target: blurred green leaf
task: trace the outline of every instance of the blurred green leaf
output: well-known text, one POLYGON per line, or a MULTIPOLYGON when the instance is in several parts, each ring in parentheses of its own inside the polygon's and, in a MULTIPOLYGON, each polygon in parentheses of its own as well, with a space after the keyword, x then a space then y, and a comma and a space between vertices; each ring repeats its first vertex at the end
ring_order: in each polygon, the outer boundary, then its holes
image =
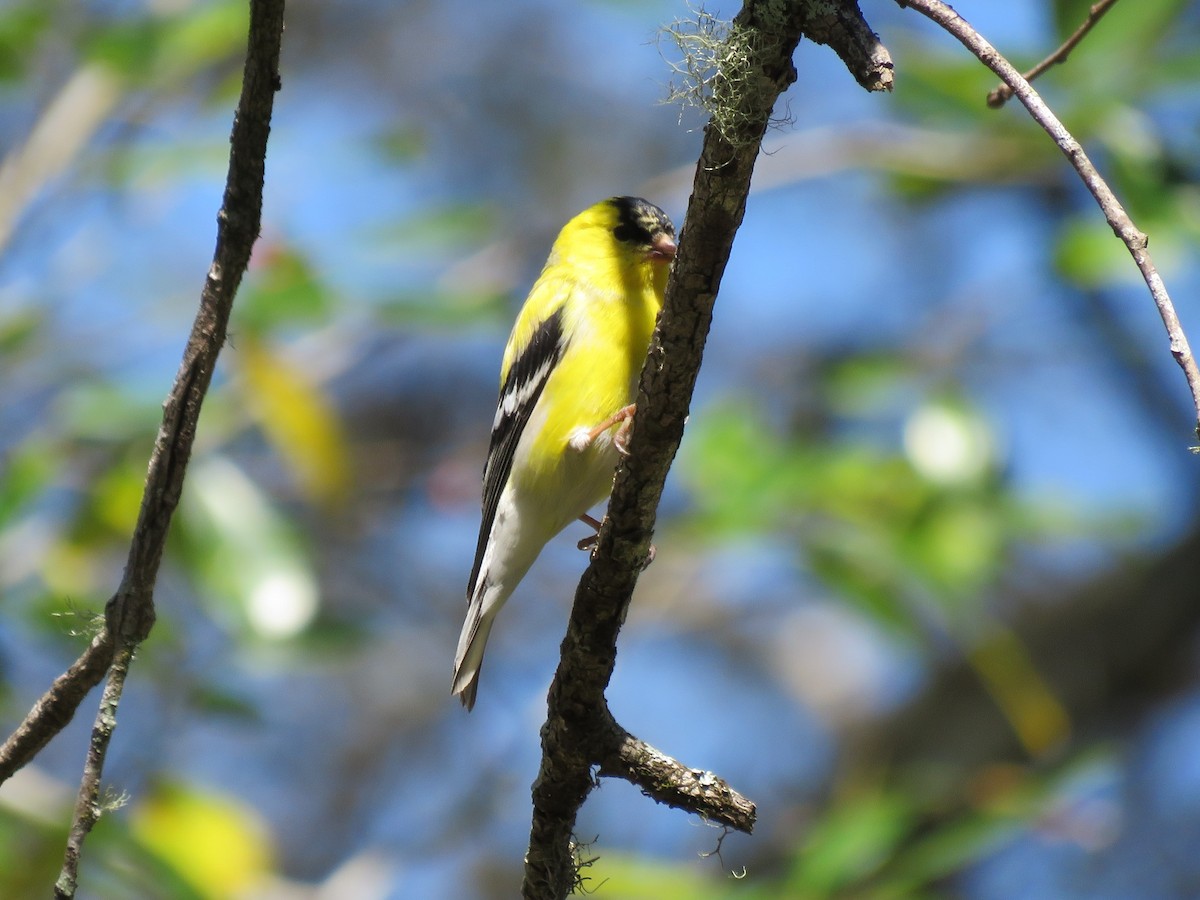
POLYGON ((332 303, 328 290, 316 273, 308 257, 296 249, 285 244, 261 241, 257 248, 250 276, 240 292, 234 311, 234 338, 243 333, 260 336, 293 325, 313 325, 324 321, 332 310, 332 303))
POLYGON ((19 354, 40 331, 44 323, 44 311, 32 308, 25 308, 7 312, 0 312, 0 357, 19 354))
POLYGON ((182 12, 160 17, 129 17, 97 29, 90 35, 86 53, 89 58, 107 65, 136 84, 149 83, 160 89, 170 83, 193 74, 201 68, 243 53, 248 19, 245 4, 230 0, 215 0, 185 8, 182 12))
POLYGON ((1080 526, 1072 517, 1024 508, 1007 495, 998 476, 1000 462, 988 424, 962 400, 935 394, 921 402, 912 381, 890 376, 899 370, 878 359, 839 368, 837 375, 819 381, 824 409, 844 412, 827 425, 855 436, 833 441, 821 436, 784 435, 747 404, 709 409, 693 423, 679 469, 692 494, 694 509, 688 525, 709 541, 731 534, 777 532, 794 535, 799 556, 815 575, 845 599, 860 605, 879 621, 908 630, 922 627, 923 617, 935 609, 962 616, 965 625, 987 587, 1001 577, 1020 542, 1069 534, 1080 526), (854 430, 893 420, 897 409, 909 409, 901 447, 887 451, 861 439, 854 430))
POLYGON ((91 38, 87 56, 93 61, 101 63, 127 78, 142 79, 149 75, 157 59, 159 43, 162 31, 162 22, 146 18, 137 18, 96 30, 91 38))
POLYGON ((1119 281, 1128 281, 1140 277, 1125 247, 1104 221, 1093 216, 1080 216, 1069 221, 1060 231, 1055 250, 1055 267, 1067 278, 1081 287, 1097 288, 1119 281))
POLYGON ((392 327, 413 328, 452 328, 483 321, 507 327, 511 318, 510 295, 497 292, 454 292, 431 290, 418 292, 396 294, 378 305, 377 310, 381 323, 392 327))
POLYGON ((156 432, 162 416, 161 399, 135 397, 126 389, 112 383, 94 379, 73 384, 62 392, 56 402, 54 417, 64 432, 72 438, 107 442, 124 441, 139 435, 152 437, 156 432))
POLYGON ((909 559, 915 571, 923 572, 949 596, 970 596, 984 588, 994 577, 1003 558, 1005 530, 1001 512, 965 498, 935 504, 902 541, 911 555, 909 559))
POLYGON ((996 76, 973 57, 969 57, 948 47, 945 51, 930 53, 928 44, 921 44, 919 52, 914 45, 900 51, 900 58, 905 59, 904 79, 897 79, 894 93, 896 102, 925 125, 958 126, 970 125, 984 132, 1000 129, 1010 130, 1037 127, 1014 120, 1005 121, 986 107, 986 96, 996 85, 996 76))
POLYGON ((139 513, 145 485, 147 464, 143 447, 131 451, 121 460, 107 467, 91 485, 88 506, 88 519, 108 533, 126 541, 133 534, 139 513))
MULTIPOLYGON (((593 892, 598 896, 608 896, 625 900, 712 900, 732 896, 745 896, 745 891, 730 892, 712 872, 714 863, 710 860, 694 860, 690 864, 670 863, 606 852, 598 854, 594 861, 580 870, 580 875, 585 879, 582 886, 584 893, 593 892)), ((581 854, 586 859, 588 854, 585 848, 581 854)), ((738 887, 750 887, 752 881, 738 887)))
POLYGON ((761 528, 777 518, 801 491, 797 484, 787 497, 780 489, 787 467, 774 439, 765 423, 750 415, 737 414, 731 407, 711 411, 691 432, 690 476, 696 488, 695 497, 704 532, 715 534, 735 532, 761 528), (703 484, 721 485, 721 490, 706 491, 703 484))
POLYGON ((895 404, 897 392, 904 390, 904 384, 911 376, 913 362, 895 354, 855 354, 847 357, 826 370, 823 388, 834 411, 845 416, 863 416, 891 408, 895 404))
POLYGON ((15 898, 47 896, 60 870, 70 817, 70 796, 64 791, 55 794, 37 784, 30 784, 27 778, 6 787, 7 801, 0 804, 0 895, 15 898), (31 803, 42 803, 42 814, 37 814, 28 808, 31 803), (19 795, 14 802, 13 793, 19 795))
POLYGON ((936 885, 984 857, 1012 832, 1015 821, 1011 819, 997 820, 994 816, 972 812, 939 825, 891 860, 885 874, 879 881, 880 893, 901 898, 915 898, 928 891, 930 885, 936 885))
POLYGON ((407 255, 423 254, 435 249, 451 249, 461 256, 464 248, 472 247, 489 237, 494 229, 494 218, 491 210, 479 204, 454 204, 421 211, 419 215, 406 218, 372 234, 372 239, 392 247, 407 255))
POLYGON ((373 142, 374 147, 382 156, 396 164, 408 163, 420 158, 428 152, 429 139, 425 129, 416 125, 401 124, 377 136, 373 142))
MULTIPOLYGON (((1091 30, 1081 44, 1074 49, 1064 66, 1075 66, 1089 73, 1106 75, 1126 86, 1130 71, 1143 72, 1143 67, 1129 68, 1134 62, 1149 62, 1148 56, 1156 56, 1163 39, 1177 27, 1179 15, 1188 5, 1187 0, 1140 0, 1136 3, 1116 3, 1091 30)), ((1094 0, 1060 0, 1053 6, 1060 41, 1073 33, 1086 19, 1094 0)), ((1150 86, 1140 78, 1142 88, 1150 86)), ((1046 54, 1055 48, 1047 47, 1046 54)), ((1146 67, 1147 75, 1152 67, 1146 67)))
POLYGON ((188 701, 191 707, 201 714, 244 723, 254 723, 261 724, 263 720, 262 710, 254 701, 241 694, 210 683, 194 685, 188 693, 188 701))
POLYGON ((915 821, 915 810, 909 799, 897 793, 864 791, 842 801, 812 828, 787 880, 789 897, 829 897, 869 877, 889 859, 897 846, 908 834, 915 821))
POLYGON ((207 2, 189 7, 185 13, 171 19, 163 30, 159 52, 162 60, 174 74, 183 75, 228 58, 239 58, 243 54, 248 26, 248 6, 240 0, 209 0, 207 2))
POLYGON ((222 602, 214 612, 231 612, 257 635, 269 639, 287 639, 301 632, 311 623, 319 607, 319 589, 302 542, 293 525, 237 466, 222 457, 209 457, 193 460, 180 511, 181 549, 191 571, 202 584, 202 594, 222 602))
MULTIPOLYGON (((228 141, 209 142, 123 145, 113 147, 102 159, 102 174, 106 184, 116 187, 124 187, 151 192, 166 189, 182 180, 190 178, 216 180, 222 176, 228 165, 228 141)), ((239 292, 238 306, 243 297, 239 292)), ((242 293, 251 293, 244 287, 242 293)), ((235 305, 235 317, 239 311, 235 305)))
POLYGON ((52 11, 39 3, 17 3, 6 9, 0 9, 0 81, 14 81, 24 76, 29 60, 37 54, 42 38, 53 21, 52 11))
POLYGON ((16 448, 4 459, 0 461, 0 528, 7 524, 22 507, 46 487, 55 471, 56 455, 51 444, 43 439, 33 439, 16 448))

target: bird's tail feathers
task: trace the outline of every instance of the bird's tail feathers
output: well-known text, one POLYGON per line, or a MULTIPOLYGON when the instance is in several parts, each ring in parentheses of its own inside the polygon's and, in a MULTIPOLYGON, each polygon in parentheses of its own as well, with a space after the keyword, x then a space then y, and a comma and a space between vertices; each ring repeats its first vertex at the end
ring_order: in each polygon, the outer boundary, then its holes
POLYGON ((472 595, 467 615, 459 640, 455 660, 451 694, 458 696, 468 711, 474 707, 482 661, 498 605, 490 604, 490 609, 485 609, 484 601, 488 586, 486 582, 472 595))
POLYGON ((546 532, 523 527, 508 488, 502 497, 474 578, 468 589, 468 610, 460 636, 455 659, 452 693, 459 696, 464 706, 470 711, 474 704, 480 668, 494 619, 536 558, 541 548, 556 531, 546 532))

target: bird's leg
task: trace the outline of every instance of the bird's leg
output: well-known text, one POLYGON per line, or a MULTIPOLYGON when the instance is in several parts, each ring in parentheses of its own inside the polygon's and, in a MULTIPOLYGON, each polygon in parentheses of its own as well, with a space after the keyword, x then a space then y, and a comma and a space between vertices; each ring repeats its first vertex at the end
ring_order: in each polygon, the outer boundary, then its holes
POLYGON ((598 540, 598 533, 601 526, 601 522, 586 513, 579 517, 579 521, 592 527, 595 531, 593 534, 580 540, 577 544, 578 550, 589 550, 594 548, 598 540))
MULTIPOLYGON (((595 529, 595 533, 578 541, 577 546, 579 550, 594 550, 598 540, 601 522, 587 514, 578 517, 580 521, 595 529)), ((641 567, 643 571, 653 562, 656 555, 656 547, 652 542, 648 548, 647 558, 641 567)))
POLYGON ((594 427, 586 431, 582 427, 571 437, 569 443, 574 449, 582 451, 588 447, 603 433, 620 422, 620 426, 613 438, 613 445, 620 455, 628 456, 627 445, 632 424, 632 418, 636 410, 636 404, 630 404, 619 409, 594 427))

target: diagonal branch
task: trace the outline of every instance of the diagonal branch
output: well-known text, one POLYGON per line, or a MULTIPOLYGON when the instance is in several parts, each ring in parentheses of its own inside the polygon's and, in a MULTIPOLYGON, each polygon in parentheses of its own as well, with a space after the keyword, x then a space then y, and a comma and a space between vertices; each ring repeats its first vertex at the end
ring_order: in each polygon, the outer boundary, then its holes
POLYGON ((715 775, 687 768, 628 734, 611 718, 604 695, 615 664, 616 642, 638 575, 646 562, 658 504, 667 473, 681 439, 712 316, 713 305, 745 206, 755 161, 777 97, 797 78, 791 57, 803 32, 835 48, 860 83, 878 90, 891 88, 891 59, 869 29, 854 2, 781 4, 749 0, 734 20, 720 55, 725 62, 712 81, 713 116, 708 124, 674 269, 642 376, 628 460, 618 469, 609 509, 593 558, 577 589, 558 668, 548 696, 548 717, 542 729, 543 758, 533 789, 533 814, 523 887, 524 898, 561 898, 577 883, 572 834, 578 810, 594 785, 593 770, 630 779, 655 799, 748 832, 754 824, 754 806, 715 775))
MULTIPOLYGON (((1067 62, 1070 53, 1083 39, 1100 19, 1116 4, 1117 0, 1102 0, 1092 5, 1086 18, 1075 31, 1053 52, 1023 75, 1026 81, 1031 82, 1053 66, 1067 62)), ((1003 83, 988 94, 986 104, 992 108, 1001 108, 1013 95, 1013 89, 1008 83, 1003 83)))
POLYGON ((259 232, 266 146, 275 90, 279 89, 278 62, 283 22, 283 0, 251 0, 249 36, 243 88, 231 136, 230 165, 222 209, 219 213, 215 255, 201 294, 200 306, 176 379, 164 406, 164 415, 149 465, 146 484, 123 579, 107 605, 105 627, 76 662, 53 684, 0 749, 0 782, 31 760, 47 742, 67 725, 84 696, 109 672, 109 678, 93 732, 62 873, 55 892, 58 897, 74 896, 80 847, 100 811, 99 786, 105 753, 112 732, 124 678, 136 647, 148 635, 154 621, 154 587, 172 515, 179 501, 200 412, 225 335, 233 300, 259 232))
POLYGON ((910 7, 928 17, 949 32, 1009 86, 1034 119, 1051 137, 1075 169, 1100 207, 1115 234, 1124 242, 1146 282, 1168 335, 1170 352, 1183 371, 1191 393, 1196 417, 1195 433, 1200 437, 1200 371, 1164 283, 1149 253, 1147 235, 1139 230, 1079 144, 1020 73, 964 19, 952 8, 939 0, 896 0, 900 5, 910 7))
POLYGON ((84 841, 106 808, 100 797, 100 783, 107 752, 116 723, 116 715, 133 652, 131 645, 123 644, 113 659, 97 713, 86 758, 84 770, 76 800, 63 863, 55 888, 55 900, 69 900, 75 896, 78 883, 78 869, 84 841))
MULTIPOLYGON (((176 379, 164 407, 164 414, 149 465, 146 483, 123 580, 106 607, 106 628, 89 649, 89 654, 100 645, 112 651, 108 679, 94 724, 62 868, 54 894, 60 900, 75 896, 82 845, 101 813, 100 782, 123 688, 136 647, 147 637, 155 621, 154 588, 173 512, 180 498, 201 409, 225 336, 234 298, 260 230, 265 159, 275 92, 280 88, 278 65, 283 27, 284 0, 251 0, 248 43, 242 90, 231 135, 230 165, 218 223, 215 253, 201 293, 200 304, 176 379)), ((42 728, 42 745, 55 732, 42 728)), ((55 721, 67 722, 73 709, 55 721)))
POLYGON ((92 640, 86 651, 61 675, 57 677, 44 695, 35 703, 30 712, 0 748, 0 783, 6 780, 27 763, 56 735, 68 725, 81 701, 103 678, 113 659, 114 646, 111 636, 105 629, 92 640))

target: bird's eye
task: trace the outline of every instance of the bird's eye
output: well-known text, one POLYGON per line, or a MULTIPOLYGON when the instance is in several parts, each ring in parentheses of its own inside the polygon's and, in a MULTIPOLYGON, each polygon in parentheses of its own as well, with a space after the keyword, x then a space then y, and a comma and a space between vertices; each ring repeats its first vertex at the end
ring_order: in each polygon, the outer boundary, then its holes
POLYGON ((613 235, 619 241, 633 243, 637 242, 644 243, 648 243, 649 235, 644 233, 644 231, 631 223, 624 222, 613 227, 613 235))

